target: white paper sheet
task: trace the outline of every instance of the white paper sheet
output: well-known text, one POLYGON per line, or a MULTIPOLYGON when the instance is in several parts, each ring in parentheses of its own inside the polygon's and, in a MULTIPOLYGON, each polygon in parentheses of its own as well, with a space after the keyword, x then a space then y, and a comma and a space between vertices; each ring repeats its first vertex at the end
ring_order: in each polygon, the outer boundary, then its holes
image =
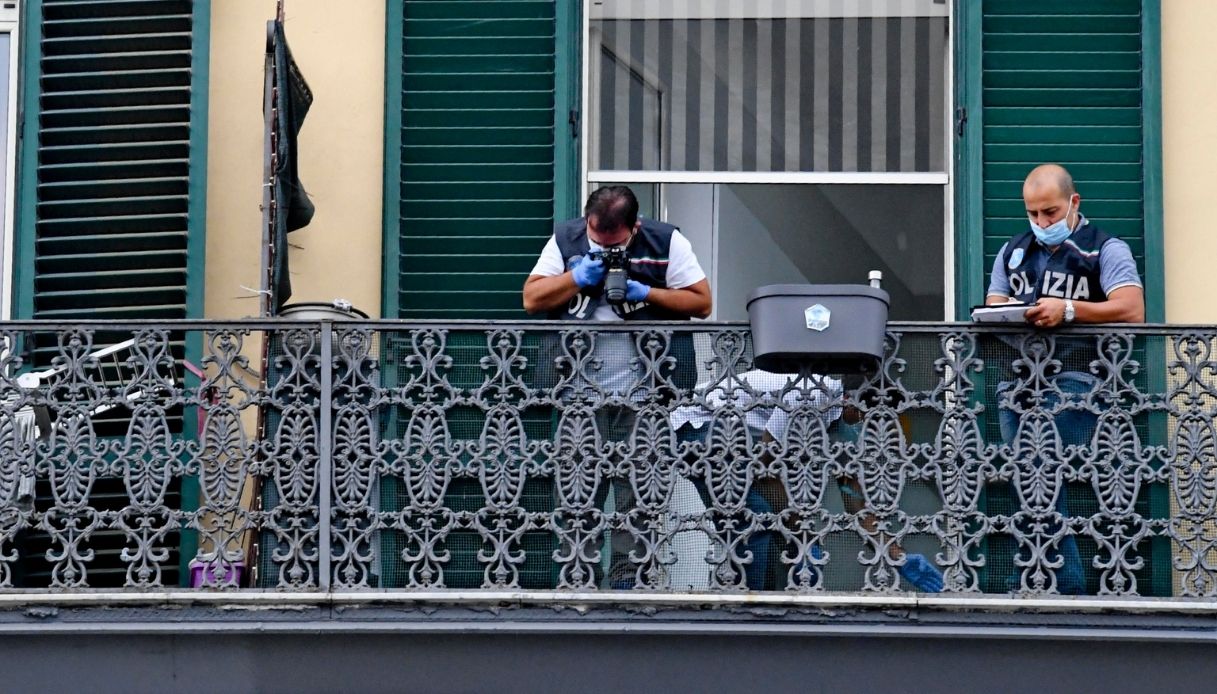
POLYGON ((1002 323, 1006 322, 1019 323, 1025 323, 1025 314, 1033 305, 1021 303, 1000 304, 988 306, 974 307, 971 312, 972 320, 976 322, 989 323, 1002 323))

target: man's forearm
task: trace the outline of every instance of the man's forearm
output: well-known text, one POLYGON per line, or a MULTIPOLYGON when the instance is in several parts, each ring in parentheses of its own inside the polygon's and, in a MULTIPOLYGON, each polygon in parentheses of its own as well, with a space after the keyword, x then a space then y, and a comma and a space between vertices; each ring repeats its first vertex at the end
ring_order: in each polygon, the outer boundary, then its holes
POLYGON ((574 281, 572 273, 568 271, 560 275, 552 276, 531 275, 523 287, 523 304, 525 311, 531 314, 550 311, 565 305, 581 290, 574 281))
POLYGON ((1144 323, 1144 303, 1127 298, 1123 298, 1119 300, 1111 300, 1100 302, 1087 302, 1075 301, 1075 322, 1082 323, 1144 323))
MULTIPOLYGON (((581 290, 574 281, 572 273, 568 271, 562 275, 552 276, 530 276, 523 287, 523 304, 526 311, 531 314, 549 311, 566 305, 581 290)), ((651 288, 646 297, 647 302, 686 316, 704 318, 710 314, 712 305, 708 284, 704 280, 690 287, 679 289, 651 288)))
MULTIPOLYGON (((1073 301, 1075 314, 1074 321, 1078 323, 1110 323, 1114 322, 1137 323, 1143 322, 1145 313, 1142 288, 1134 286, 1126 286, 1112 291, 1104 302, 1073 301)), ((1065 299, 1054 297, 1046 297, 1038 300, 1025 314, 1026 321, 1038 327, 1054 327, 1063 324, 1067 305, 1065 299)))
POLYGON ((712 308, 710 295, 691 288, 674 290, 657 287, 651 287, 651 291, 646 293, 646 301, 655 305, 692 318, 706 318, 712 308))

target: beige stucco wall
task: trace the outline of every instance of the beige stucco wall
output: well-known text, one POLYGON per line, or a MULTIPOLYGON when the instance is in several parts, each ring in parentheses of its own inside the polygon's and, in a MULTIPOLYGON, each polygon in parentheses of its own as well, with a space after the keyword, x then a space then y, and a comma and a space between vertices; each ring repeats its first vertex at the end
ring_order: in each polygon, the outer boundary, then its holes
MULTIPOLYGON (((310 226, 290 234, 290 266, 293 291, 291 301, 328 301, 336 297, 346 298, 374 317, 379 315, 381 299, 385 0, 287 0, 286 33, 296 61, 313 90, 315 99, 300 136, 300 178, 318 210, 310 226)), ((262 89, 266 21, 274 16, 275 0, 214 0, 212 7, 208 162, 206 316, 218 319, 258 315, 257 297, 241 287, 259 288, 263 157, 262 89)))
POLYGON ((1214 29, 1217 25, 1217 3, 1212 0, 1162 0, 1163 148, 1164 226, 1166 282, 1166 319, 1170 322, 1195 323, 1217 323, 1217 280, 1213 268, 1217 253, 1217 234, 1214 229, 1217 218, 1217 54, 1213 47, 1214 29))

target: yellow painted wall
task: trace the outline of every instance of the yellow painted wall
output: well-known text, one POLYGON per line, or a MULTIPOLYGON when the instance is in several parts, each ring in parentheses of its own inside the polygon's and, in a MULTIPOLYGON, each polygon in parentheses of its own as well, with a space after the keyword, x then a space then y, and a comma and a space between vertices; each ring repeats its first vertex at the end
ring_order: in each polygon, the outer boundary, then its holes
MULTIPOLYGON (((293 302, 347 299, 373 317, 379 316, 381 298, 385 0, 286 0, 286 32, 295 59, 314 93, 314 103, 299 138, 300 178, 318 210, 310 225, 289 235, 293 302)), ((259 288, 263 154, 262 95, 266 21, 275 15, 275 0, 214 0, 212 5, 205 309, 207 318, 234 318, 258 315, 257 296, 240 287, 259 288)))
POLYGON ((1217 323, 1217 282, 1212 265, 1217 254, 1217 233, 1213 232, 1217 218, 1217 52, 1213 48, 1213 31, 1217 24, 1217 3, 1212 0, 1162 0, 1163 151, 1164 226, 1166 282, 1166 321, 1180 323, 1217 323))

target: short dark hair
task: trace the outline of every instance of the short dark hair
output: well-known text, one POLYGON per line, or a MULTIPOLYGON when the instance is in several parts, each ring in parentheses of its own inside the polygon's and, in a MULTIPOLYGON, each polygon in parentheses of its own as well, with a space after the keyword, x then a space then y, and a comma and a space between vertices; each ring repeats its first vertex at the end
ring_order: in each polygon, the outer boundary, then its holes
POLYGON ((584 209, 584 216, 589 219, 594 216, 599 230, 613 231, 623 227, 633 229, 637 221, 639 204, 632 190, 626 186, 603 186, 590 194, 584 209))

